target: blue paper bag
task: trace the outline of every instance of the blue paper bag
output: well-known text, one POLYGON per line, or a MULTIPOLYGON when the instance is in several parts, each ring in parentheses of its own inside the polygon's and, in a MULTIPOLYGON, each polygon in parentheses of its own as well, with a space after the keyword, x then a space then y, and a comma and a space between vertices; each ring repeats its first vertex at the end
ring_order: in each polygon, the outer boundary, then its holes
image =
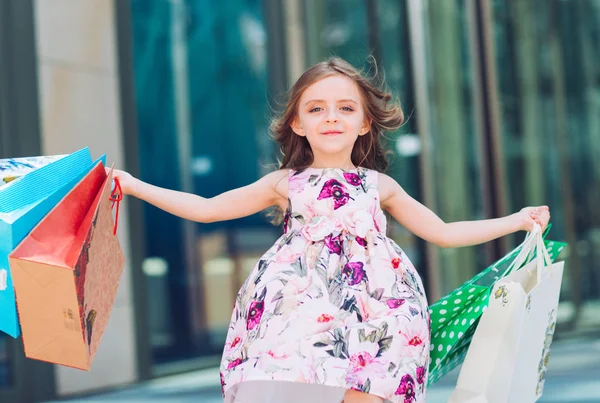
MULTIPOLYGON (((20 332, 14 290, 10 273, 8 255, 58 202, 91 170, 94 165, 88 147, 72 154, 56 158, 50 157, 51 162, 38 168, 34 167, 29 170, 18 164, 15 166, 16 178, 0 185, 0 330, 15 338, 19 336, 20 332)), ((3 176, 11 178, 8 169, 3 169, 3 176)))
POLYGON ((22 176, 32 171, 66 156, 67 155, 57 155, 53 156, 42 156, 18 158, 0 159, 0 187, 1 187, 22 176))

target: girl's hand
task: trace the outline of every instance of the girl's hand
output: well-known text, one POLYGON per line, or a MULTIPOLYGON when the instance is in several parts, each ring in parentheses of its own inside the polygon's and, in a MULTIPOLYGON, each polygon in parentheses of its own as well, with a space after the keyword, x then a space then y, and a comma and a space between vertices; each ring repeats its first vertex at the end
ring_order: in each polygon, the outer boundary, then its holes
MULTIPOLYGON (((125 195, 129 195, 133 194, 136 186, 136 180, 133 176, 126 172, 118 169, 113 169, 113 178, 118 180, 120 184, 122 193, 125 195)), ((106 172, 109 173, 110 169, 106 167, 106 172)))
POLYGON ((536 223, 540 225, 542 232, 546 229, 550 220, 550 214, 548 206, 540 206, 536 207, 526 207, 520 210, 517 216, 520 222, 520 229, 530 232, 533 231, 534 225, 536 223))

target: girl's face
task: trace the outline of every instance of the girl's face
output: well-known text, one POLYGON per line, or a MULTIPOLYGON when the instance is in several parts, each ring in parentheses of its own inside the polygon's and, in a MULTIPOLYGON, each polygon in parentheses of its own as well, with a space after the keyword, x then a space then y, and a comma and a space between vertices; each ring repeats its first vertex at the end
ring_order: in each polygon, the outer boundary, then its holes
POLYGON ((291 125, 294 132, 298 135, 306 137, 314 154, 315 164, 351 164, 350 156, 355 142, 359 136, 368 133, 370 126, 365 113, 361 93, 356 83, 346 76, 340 75, 332 75, 318 81, 309 86, 300 97, 297 115, 291 125))

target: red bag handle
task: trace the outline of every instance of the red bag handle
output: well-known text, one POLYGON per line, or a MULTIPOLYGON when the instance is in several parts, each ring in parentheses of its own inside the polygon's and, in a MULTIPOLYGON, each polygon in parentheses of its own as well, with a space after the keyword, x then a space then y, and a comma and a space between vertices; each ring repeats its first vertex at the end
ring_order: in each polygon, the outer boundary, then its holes
POLYGON ((116 214, 113 235, 116 235, 117 231, 119 215, 119 211, 120 203, 123 199, 122 191, 120 183, 118 179, 114 178, 115 187, 112 191, 109 200, 112 202, 111 207, 113 209, 116 202, 116 214))

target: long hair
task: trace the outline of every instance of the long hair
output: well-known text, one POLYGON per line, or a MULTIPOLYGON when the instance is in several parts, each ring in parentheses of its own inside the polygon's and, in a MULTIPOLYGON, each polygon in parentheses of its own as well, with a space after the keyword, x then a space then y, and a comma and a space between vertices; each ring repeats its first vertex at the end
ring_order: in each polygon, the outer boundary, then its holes
POLYGON ((391 93, 385 87, 384 80, 378 73, 374 60, 370 60, 375 72, 372 77, 368 77, 341 58, 333 57, 308 68, 291 88, 288 94, 288 100, 283 113, 272 121, 270 128, 273 139, 279 144, 282 158, 279 169, 286 169, 303 170, 312 164, 314 156, 306 137, 300 136, 293 132, 291 125, 299 110, 299 100, 306 89, 316 82, 333 75, 341 75, 349 78, 357 85, 361 94, 366 117, 371 121, 370 131, 363 136, 359 136, 353 148, 351 159, 354 165, 385 172, 388 166, 387 152, 382 145, 380 138, 384 132, 397 130, 404 122, 404 115, 399 102, 393 100, 391 93))

